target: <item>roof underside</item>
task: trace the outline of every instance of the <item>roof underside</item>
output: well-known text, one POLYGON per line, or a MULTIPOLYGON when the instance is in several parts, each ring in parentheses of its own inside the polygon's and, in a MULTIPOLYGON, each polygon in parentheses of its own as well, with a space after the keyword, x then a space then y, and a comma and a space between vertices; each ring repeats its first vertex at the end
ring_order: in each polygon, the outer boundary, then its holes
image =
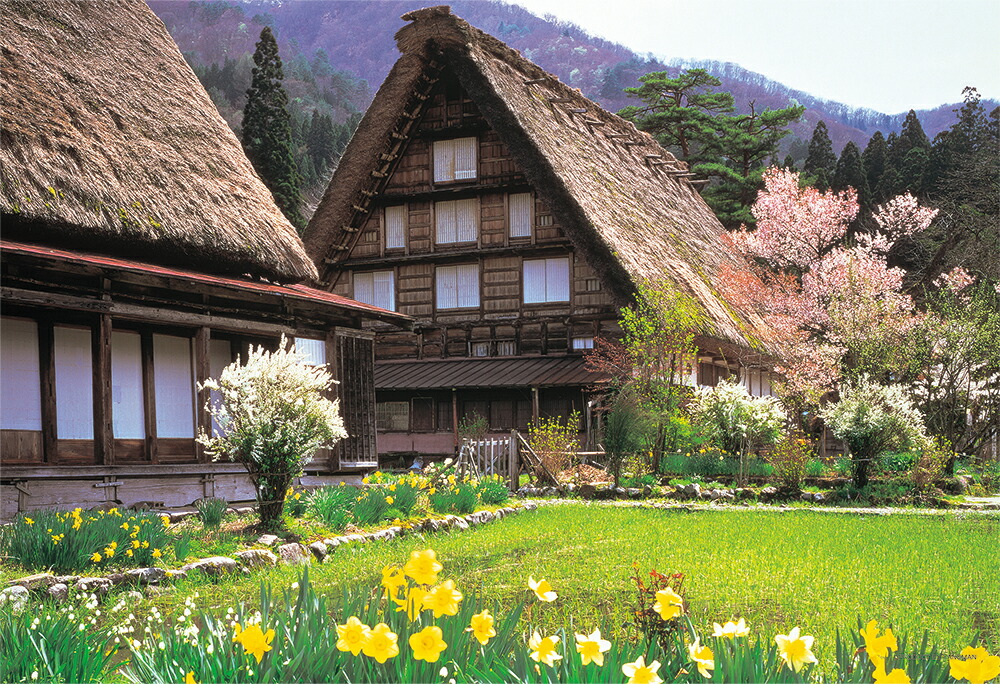
POLYGON ((723 264, 740 265, 739 258, 720 239, 725 229, 683 174, 687 168, 634 125, 605 110, 501 42, 452 15, 446 6, 411 12, 403 17, 412 21, 396 35, 402 55, 387 78, 348 147, 327 192, 305 234, 308 252, 319 262, 331 255, 330 246, 344 243, 343 227, 351 225, 355 205, 364 204, 364 193, 379 174, 379 157, 413 105, 412 96, 423 74, 435 63, 450 66, 489 123, 507 143, 514 159, 566 229, 566 233, 621 303, 627 303, 640 285, 675 287, 694 297, 704 314, 705 334, 743 346, 761 348, 763 322, 736 314, 713 285, 723 264))
POLYGON ((3 113, 0 135, 0 205, 7 237, 64 246, 68 245, 164 263, 183 264, 210 272, 248 274, 286 282, 315 277, 315 270, 299 239, 246 158, 239 143, 184 60, 162 23, 141 0, 5 0, 0 6, 3 27, 0 90, 3 113))
POLYGON ((479 388, 581 387, 602 383, 610 379, 606 375, 587 371, 583 357, 498 358, 481 359, 465 358, 403 362, 380 362, 375 365, 375 387, 379 390, 415 390, 479 388))

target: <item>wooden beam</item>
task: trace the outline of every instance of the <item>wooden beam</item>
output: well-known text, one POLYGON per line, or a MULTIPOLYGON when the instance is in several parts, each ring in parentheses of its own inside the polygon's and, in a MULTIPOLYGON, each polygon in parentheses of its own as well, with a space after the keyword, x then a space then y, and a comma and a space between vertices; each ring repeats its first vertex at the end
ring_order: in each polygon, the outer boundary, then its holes
POLYGON ((55 390, 54 326, 52 320, 45 318, 38 320, 41 403, 42 433, 43 439, 43 460, 48 463, 56 463, 57 455, 57 412, 55 390))
MULTIPOLYGON (((194 355, 196 382, 199 388, 210 378, 210 358, 209 351, 210 329, 206 327, 202 327, 197 330, 194 340, 194 355)), ((210 435, 212 431, 211 422, 211 415, 207 407, 209 392, 204 389, 196 389, 196 424, 195 433, 197 438, 200 430, 210 435)), ((195 444, 196 456, 199 462, 205 462, 211 459, 205 452, 204 446, 196 440, 195 444)))
POLYGON ((155 416, 156 412, 154 368, 153 363, 153 347, 152 332, 148 329, 141 331, 141 362, 142 366, 144 410, 146 441, 146 456, 150 463, 154 464, 158 463, 157 433, 155 416))
POLYGON ((92 327, 92 378, 94 429, 94 444, 95 458, 98 463, 109 465, 114 464, 114 444, 113 431, 111 349, 112 331, 111 316, 104 314, 99 317, 96 326, 92 327))

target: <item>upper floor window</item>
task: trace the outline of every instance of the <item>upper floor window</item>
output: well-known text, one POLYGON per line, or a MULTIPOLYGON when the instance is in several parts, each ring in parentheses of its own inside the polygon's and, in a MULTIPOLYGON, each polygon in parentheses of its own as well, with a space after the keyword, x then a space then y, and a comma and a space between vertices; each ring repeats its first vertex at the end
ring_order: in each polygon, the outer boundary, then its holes
POLYGON ((458 139, 435 141, 433 147, 434 183, 473 179, 477 178, 477 138, 472 137, 458 139))
POLYGON ((394 275, 393 271, 378 271, 380 272, 353 273, 353 285, 354 297, 357 301, 390 310, 395 310, 394 275))
POLYGON ((513 238, 518 237, 530 237, 532 224, 532 197, 530 193, 516 193, 509 196, 508 216, 509 236, 513 238))
POLYGON ((529 260, 523 261, 524 303, 569 302, 569 285, 570 279, 568 258, 548 258, 550 259, 529 260))
POLYGON ((406 205, 398 205, 385 208, 385 249, 402 248, 405 246, 406 205))
POLYGON ((594 349, 594 338, 591 336, 572 337, 572 349, 576 351, 594 349))
POLYGON ((478 204, 475 198, 438 202, 434 203, 436 243, 441 244, 469 242, 476 242, 478 238, 478 204))
POLYGON ((438 309, 471 308, 480 306, 479 285, 479 269, 478 264, 463 264, 452 266, 441 266, 436 269, 436 300, 438 309))

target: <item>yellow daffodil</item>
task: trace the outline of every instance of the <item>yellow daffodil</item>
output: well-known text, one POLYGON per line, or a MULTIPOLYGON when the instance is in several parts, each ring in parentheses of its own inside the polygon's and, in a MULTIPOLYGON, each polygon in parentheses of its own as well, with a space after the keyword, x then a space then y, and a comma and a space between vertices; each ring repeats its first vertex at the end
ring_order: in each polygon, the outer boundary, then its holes
POLYGON ((120 525, 121 529, 128 530, 130 526, 129 526, 128 522, 123 522, 121 526, 120 525))
POLYGON ((898 649, 898 643, 891 629, 886 629, 884 634, 880 636, 878 626, 876 620, 871 620, 864 629, 860 629, 860 634, 863 638, 865 642, 865 649, 872 663, 877 667, 883 664, 890 650, 894 652, 898 649))
POLYGON ((394 497, 392 496, 387 496, 386 499, 386 503, 390 505, 392 505, 394 502, 394 497))
POLYGON ((133 540, 131 544, 133 549, 137 549, 141 547, 141 543, 137 540, 133 540))
POLYGON ((656 674, 660 666, 659 661, 654 661, 648 665, 645 663, 644 656, 640 656, 634 663, 627 663, 622 666, 623 673, 628 677, 627 684, 661 684, 663 680, 656 674))
POLYGON ((672 588, 668 587, 655 593, 655 601, 653 606, 653 610, 658 613, 663 620, 669 620, 677 617, 683 613, 683 600, 672 588))
POLYGON ((429 491, 428 489, 428 494, 431 495, 435 494, 436 492, 436 488, 434 487, 430 487, 429 491))
POLYGON ((719 623, 713 623, 714 628, 713 637, 724 637, 732 639, 736 637, 745 637, 749 635, 749 629, 746 625, 744 619, 741 617, 737 623, 730 621, 721 626, 719 623))
POLYGON ((447 644, 443 639, 443 634, 441 629, 436 626, 429 626, 420 631, 413 634, 409 637, 409 644, 413 652, 413 658, 417 660, 423 660, 432 663, 437 662, 441 653, 446 649, 447 644))
POLYGON ((779 654, 786 664, 795 672, 799 672, 806 663, 816 663, 817 661, 811 650, 815 637, 800 634, 799 628, 795 627, 786 635, 776 635, 775 639, 778 646, 779 654))
POLYGON ((1000 674, 1000 655, 990 655, 984 647, 969 647, 964 648, 961 652, 961 656, 972 656, 965 659, 949 659, 951 676, 957 680, 966 679, 972 684, 982 684, 995 678, 1000 674))
POLYGON ((424 600, 428 593, 426 590, 419 586, 409 587, 402 599, 392 599, 397 606, 396 612, 406 612, 409 620, 413 622, 424 608, 424 600))
POLYGON ((126 553, 126 556, 130 558, 134 556, 132 549, 127 549, 125 553, 126 553))
POLYGON ((548 581, 543 579, 538 582, 534 581, 533 577, 529 576, 528 583, 529 589, 534 592, 538 599, 545 602, 552 602, 557 598, 557 594, 552 589, 548 581))
POLYGON ((696 663, 700 674, 707 679, 711 677, 711 670, 715 670, 714 656, 713 651, 707 646, 700 645, 700 639, 696 639, 689 647, 689 655, 692 661, 696 663))
POLYGON ((369 639, 371 630, 355 616, 351 616, 345 625, 337 625, 336 628, 338 639, 336 646, 337 649, 344 652, 351 652, 355 657, 360 653, 369 639))
POLYGON ((29 517, 26 517, 22 519, 26 525, 33 525, 35 521, 29 517))
POLYGON ((149 541, 143 541, 141 544, 142 548, 149 548, 150 544, 149 541))
POLYGON ((365 643, 362 650, 364 654, 375 659, 378 663, 384 663, 390 658, 397 656, 399 652, 398 642, 398 635, 392 632, 387 623, 379 623, 371 629, 369 637, 365 643))
POLYGON ((275 630, 269 629, 265 634, 258 623, 250 625, 244 629, 240 629, 239 623, 236 623, 234 641, 241 644, 246 652, 253 656, 259 665, 265 652, 272 650, 271 642, 273 641, 275 634, 275 630))
POLYGON ((104 549, 104 555, 108 558, 110 558, 114 556, 115 552, 115 547, 109 546, 104 549))
POLYGON ((162 557, 162 553, 159 548, 154 548, 154 549, 151 554, 153 558, 158 558, 162 557))
POLYGON ((194 676, 194 671, 188 671, 184 679, 184 684, 198 684, 194 676))
POLYGON ((404 572, 406 576, 410 577, 419 584, 432 585, 436 583, 438 574, 443 569, 443 565, 437 561, 435 551, 431 549, 421 551, 413 551, 409 559, 404 567, 404 572))
POLYGON ((166 515, 164 515, 160 516, 164 528, 168 528, 170 525, 170 516, 166 515))
POLYGON ((90 558, 93 563, 97 563, 101 561, 103 559, 102 555, 98 552, 94 552, 91 556, 90 558))
POLYGON ((432 588, 423 598, 423 604, 425 608, 433 610, 433 614, 435 618, 445 615, 455 616, 458 611, 458 604, 462 601, 463 597, 462 593, 456 589, 455 585, 453 580, 448 580, 432 588))
POLYGON ((471 631, 474 637, 478 640, 481 645, 486 645, 491 637, 497 636, 494 627, 494 618, 489 612, 489 610, 483 610, 481 613, 472 615, 470 626, 465 631, 471 631))
POLYGON ((385 566, 382 571, 382 584, 385 589, 385 594, 386 598, 392 599, 396 598, 401 588, 406 586, 407 581, 401 569, 390 566, 385 566))
POLYGON ((557 660, 563 659, 557 652, 556 647, 560 637, 554 635, 542 638, 536 629, 529 640, 528 646, 531 650, 530 657, 537 662, 545 664, 549 666, 553 666, 557 660))
POLYGON ((874 684, 911 684, 911 680, 905 670, 897 668, 888 673, 885 672, 884 666, 884 662, 879 662, 873 674, 874 680, 874 684))
POLYGON ((580 654, 582 665, 586 666, 592 662, 599 666, 603 666, 604 662, 604 653, 610 650, 611 646, 610 641, 602 639, 601 634, 599 629, 595 629, 593 633, 589 635, 582 633, 575 634, 576 644, 576 650, 580 654))

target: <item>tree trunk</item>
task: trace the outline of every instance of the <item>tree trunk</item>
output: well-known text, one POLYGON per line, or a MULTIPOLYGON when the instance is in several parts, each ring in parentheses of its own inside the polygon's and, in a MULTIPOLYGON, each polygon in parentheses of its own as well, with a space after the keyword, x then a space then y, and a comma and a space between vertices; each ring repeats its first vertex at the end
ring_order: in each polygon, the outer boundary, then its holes
POLYGON ((853 483, 854 487, 859 489, 865 487, 869 481, 869 467, 872 460, 866 455, 852 454, 853 464, 853 483))
POLYGON ((293 479, 290 474, 258 474, 250 474, 254 482, 261 525, 266 528, 277 527, 280 523, 287 490, 293 479))

